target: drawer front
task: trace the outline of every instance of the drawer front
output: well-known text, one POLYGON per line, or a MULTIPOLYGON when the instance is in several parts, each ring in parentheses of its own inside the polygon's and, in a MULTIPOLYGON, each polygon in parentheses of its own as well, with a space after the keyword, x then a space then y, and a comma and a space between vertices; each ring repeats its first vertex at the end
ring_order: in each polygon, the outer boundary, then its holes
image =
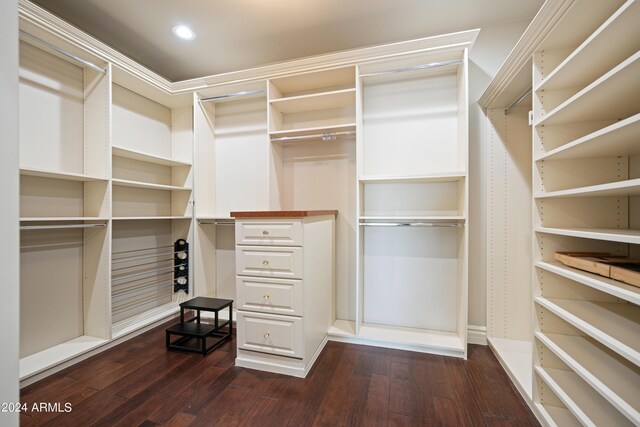
POLYGON ((301 279, 303 271, 302 247, 268 247, 236 246, 236 271, 238 275, 272 277, 301 279))
POLYGON ((237 221, 235 230, 236 234, 236 244, 241 245, 256 245, 279 246, 302 246, 303 236, 303 229, 301 220, 247 220, 237 221))
POLYGON ((303 312, 303 282, 299 280, 269 279, 261 278, 245 277, 239 276, 236 280, 236 302, 238 310, 243 310, 278 314, 302 316, 303 312))
POLYGON ((237 330, 238 348, 248 350, 261 352, 278 355, 299 358, 304 358, 304 347, 302 319, 297 317, 250 313, 238 311, 237 318, 238 325, 237 330))

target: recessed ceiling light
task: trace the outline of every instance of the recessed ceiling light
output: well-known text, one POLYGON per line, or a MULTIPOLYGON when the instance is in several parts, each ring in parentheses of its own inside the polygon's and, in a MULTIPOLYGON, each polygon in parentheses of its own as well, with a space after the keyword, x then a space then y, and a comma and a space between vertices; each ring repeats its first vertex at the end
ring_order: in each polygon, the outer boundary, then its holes
POLYGON ((195 39, 196 35, 194 31, 192 29, 185 25, 177 25, 172 27, 172 31, 174 35, 182 39, 187 40, 191 40, 195 39))

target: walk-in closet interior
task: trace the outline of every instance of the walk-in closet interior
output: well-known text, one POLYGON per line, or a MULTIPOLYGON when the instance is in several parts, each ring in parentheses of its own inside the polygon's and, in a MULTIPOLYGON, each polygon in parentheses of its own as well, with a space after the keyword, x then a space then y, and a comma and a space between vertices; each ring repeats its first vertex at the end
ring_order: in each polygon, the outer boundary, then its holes
POLYGON ((514 24, 470 25, 405 41, 391 39, 373 44, 186 79, 168 79, 34 2, 20 0, 17 5, 19 194, 6 202, 19 208, 18 265, 13 265, 18 312, 10 322, 18 329, 15 353, 20 387, 27 387, 180 316, 180 304, 198 296, 234 301, 219 316, 233 321, 234 366, 307 379, 328 341, 467 359, 470 344, 488 345, 532 414, 542 426, 640 426, 640 107, 640 2, 633 0, 546 0, 531 16, 514 24))

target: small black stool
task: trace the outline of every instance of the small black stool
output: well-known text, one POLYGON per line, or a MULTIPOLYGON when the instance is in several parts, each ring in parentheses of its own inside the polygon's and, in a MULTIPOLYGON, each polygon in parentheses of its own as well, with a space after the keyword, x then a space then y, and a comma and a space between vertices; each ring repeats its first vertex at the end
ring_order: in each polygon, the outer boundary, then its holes
POLYGON ((194 352, 205 355, 225 342, 232 334, 233 300, 203 297, 197 297, 180 304, 180 323, 166 329, 166 349, 194 352), (214 312, 214 324, 201 323, 201 311, 205 311, 214 312), (229 319, 220 325, 219 321, 219 311, 229 307, 229 319), (184 320, 184 310, 196 310, 196 316, 192 319, 186 322, 184 320), (177 335, 181 337, 177 341, 171 342, 171 335, 177 335), (189 340, 196 339, 197 345, 186 345, 189 340), (212 343, 207 346, 207 338, 214 338, 212 343), (227 331, 221 330, 227 326, 227 331))

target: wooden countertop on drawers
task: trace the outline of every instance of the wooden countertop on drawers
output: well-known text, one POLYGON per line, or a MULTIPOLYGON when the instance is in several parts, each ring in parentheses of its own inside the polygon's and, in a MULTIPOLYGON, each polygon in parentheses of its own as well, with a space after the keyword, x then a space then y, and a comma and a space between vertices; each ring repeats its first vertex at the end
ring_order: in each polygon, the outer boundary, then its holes
POLYGON ((338 212, 337 210, 303 210, 301 211, 255 211, 233 212, 229 213, 231 217, 240 218, 300 218, 314 216, 322 216, 331 215, 336 216, 338 212))

